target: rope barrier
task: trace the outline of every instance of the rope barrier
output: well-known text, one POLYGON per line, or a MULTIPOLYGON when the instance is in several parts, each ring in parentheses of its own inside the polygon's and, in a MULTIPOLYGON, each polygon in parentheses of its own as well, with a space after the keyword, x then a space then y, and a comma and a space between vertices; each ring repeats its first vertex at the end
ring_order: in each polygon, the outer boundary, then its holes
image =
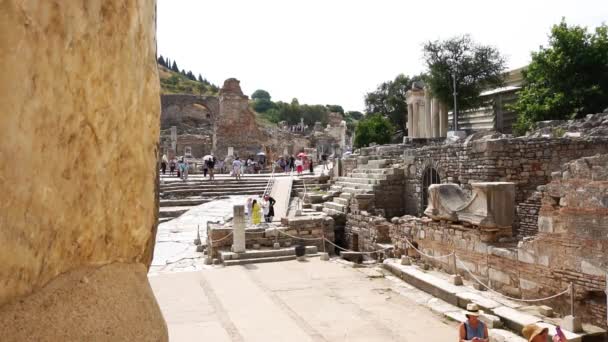
POLYGON ((570 286, 565 290, 557 294, 550 296, 542 298, 536 299, 523 299, 511 297, 503 294, 491 288, 487 285, 481 281, 471 272, 456 254, 456 259, 461 265, 469 274, 474 280, 491 292, 508 299, 523 302, 535 302, 544 301, 558 297, 570 292, 570 286))
POLYGON ((441 259, 450 257, 455 254, 455 252, 449 253, 451 254, 436 256, 432 256, 425 253, 420 250, 413 245, 408 239, 404 237, 405 240, 407 244, 417 251, 417 252, 426 257, 436 259, 441 259))
POLYGON ((315 241, 324 239, 322 237, 318 238, 306 238, 294 236, 286 233, 280 230, 277 230, 279 233, 290 237, 296 239, 298 239, 308 241, 315 241))
POLYGON ((355 254, 372 254, 385 251, 392 248, 393 247, 388 247, 383 249, 375 250, 377 251, 363 252, 358 252, 350 250, 347 249, 339 246, 329 240, 324 238, 324 240, 337 248, 341 249, 341 250, 349 252, 355 254))
POLYGON ((229 233, 229 234, 219 239, 215 240, 213 240, 209 239, 209 240, 211 243, 215 243, 223 240, 228 238, 229 237, 234 233, 232 232, 229 233))

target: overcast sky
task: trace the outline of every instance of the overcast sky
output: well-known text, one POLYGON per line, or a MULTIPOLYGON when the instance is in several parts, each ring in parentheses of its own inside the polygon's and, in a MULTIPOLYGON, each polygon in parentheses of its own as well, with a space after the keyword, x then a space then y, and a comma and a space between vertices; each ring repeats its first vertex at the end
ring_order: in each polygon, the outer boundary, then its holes
POLYGON ((158 0, 158 53, 177 61, 179 67, 199 73, 210 81, 221 86, 226 78, 234 77, 240 80, 243 91, 248 95, 257 89, 266 89, 274 100, 291 101, 295 96, 301 104, 340 104, 347 110, 364 110, 363 98, 365 93, 373 90, 381 82, 392 79, 399 73, 412 75, 424 71, 421 48, 424 42, 469 33, 479 42, 496 46, 507 59, 509 69, 524 66, 529 62, 531 51, 546 43, 550 27, 565 17, 568 23, 595 27, 608 20, 608 0, 511 0, 507 1, 479 0, 426 0, 422 1, 390 0, 309 0, 303 1, 281 0, 213 0, 158 0))

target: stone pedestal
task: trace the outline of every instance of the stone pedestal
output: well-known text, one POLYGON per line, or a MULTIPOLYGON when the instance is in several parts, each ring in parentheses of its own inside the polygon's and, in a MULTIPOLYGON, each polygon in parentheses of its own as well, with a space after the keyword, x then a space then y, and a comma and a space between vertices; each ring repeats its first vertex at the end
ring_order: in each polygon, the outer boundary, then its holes
POLYGON ((235 205, 233 208, 234 217, 233 215, 233 239, 232 252, 237 253, 242 253, 246 251, 245 242, 245 210, 243 205, 235 205))
POLYGON ((463 285, 463 281, 461 276, 459 275, 452 275, 450 280, 453 285, 459 286, 463 285))
POLYGON ((406 256, 402 256, 401 259, 401 265, 411 265, 411 263, 410 258, 406 256))
POLYGON ((329 255, 328 253, 323 252, 322 254, 321 252, 320 258, 321 260, 326 261, 330 260, 329 255))
POLYGON ((562 323, 562 327, 566 330, 576 333, 582 332, 582 323, 579 317, 568 315, 563 318, 562 323))

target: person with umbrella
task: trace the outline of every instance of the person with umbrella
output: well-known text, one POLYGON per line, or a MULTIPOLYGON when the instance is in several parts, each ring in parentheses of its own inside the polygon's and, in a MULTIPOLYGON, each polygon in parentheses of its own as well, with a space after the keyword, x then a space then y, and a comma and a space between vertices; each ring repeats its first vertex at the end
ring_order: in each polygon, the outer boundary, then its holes
POLYGON ((295 164, 296 170, 298 175, 301 175, 303 170, 303 163, 302 158, 299 154, 297 160, 295 160, 295 164))
POLYGON ((214 180, 214 168, 216 163, 216 159, 212 152, 211 154, 204 157, 203 159, 206 166, 205 172, 206 171, 208 170, 209 174, 210 180, 214 180))

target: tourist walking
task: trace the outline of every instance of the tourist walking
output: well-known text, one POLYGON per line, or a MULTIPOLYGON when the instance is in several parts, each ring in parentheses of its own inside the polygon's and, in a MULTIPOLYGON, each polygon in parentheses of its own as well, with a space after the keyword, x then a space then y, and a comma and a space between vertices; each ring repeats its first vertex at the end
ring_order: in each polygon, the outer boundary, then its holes
POLYGON ((313 160, 311 157, 309 164, 309 171, 312 175, 314 173, 314 169, 313 160))
POLYGON ((172 158, 169 164, 170 175, 173 176, 174 171, 175 173, 176 165, 175 160, 176 159, 172 158))
POLYGON ((234 161, 232 163, 232 170, 234 177, 235 175, 236 180, 240 180, 241 179, 241 175, 242 169, 241 171, 242 166, 242 162, 240 161, 239 157, 236 157, 234 161))
POLYGON ((168 161, 168 160, 166 155, 162 155, 160 166, 162 174, 165 175, 167 167, 168 161))
POLYGON ((182 157, 179 162, 178 166, 180 174, 180 179, 181 177, 182 181, 186 181, 188 177, 188 166, 189 168, 187 161, 182 157))
POLYGON ((222 174, 224 173, 224 164, 225 164, 223 160, 220 160, 218 164, 219 169, 219 173, 222 174))
MULTIPOLYGON (((544 342, 548 341, 548 328, 544 328, 539 326, 535 324, 527 324, 522 330, 522 334, 528 342, 537 342, 541 341, 544 342)), ((556 342, 560 342, 563 340, 556 334, 552 341, 556 342)), ((567 342, 566 340, 562 342, 567 342)))
POLYGON ((459 326, 459 335, 460 337, 459 342, 473 341, 474 342, 489 342, 488 334, 488 330, 486 326, 483 322, 479 320, 479 309, 477 304, 472 303, 467 304, 467 309, 464 313, 467 319, 466 321, 459 326))
POLYGON ((203 169, 204 179, 207 175, 208 171, 208 165, 206 161, 204 161, 203 164, 203 169))
POLYGON ((293 155, 291 155, 289 159, 289 168, 291 172, 292 170, 292 173, 295 169, 295 159, 293 155))
POLYGON ((252 217, 252 202, 253 200, 250 196, 248 199, 247 197, 246 207, 247 211, 248 221, 250 225, 253 224, 252 217))
POLYGON ((263 196, 262 205, 262 206, 265 222, 270 223, 272 222, 274 215, 274 204, 277 202, 272 197, 267 194, 263 196))
POLYGON ((303 162, 301 158, 302 157, 298 157, 298 158, 299 159, 295 160, 295 164, 296 170, 298 175, 301 175, 303 170, 303 162))
POLYGON ((257 201, 257 200, 254 199, 252 202, 252 221, 253 225, 257 225, 261 223, 261 219, 260 206, 257 201))
POLYGON ((210 180, 214 180, 214 171, 216 160, 216 159, 212 152, 211 154, 211 158, 209 158, 205 161, 209 174, 210 180))

